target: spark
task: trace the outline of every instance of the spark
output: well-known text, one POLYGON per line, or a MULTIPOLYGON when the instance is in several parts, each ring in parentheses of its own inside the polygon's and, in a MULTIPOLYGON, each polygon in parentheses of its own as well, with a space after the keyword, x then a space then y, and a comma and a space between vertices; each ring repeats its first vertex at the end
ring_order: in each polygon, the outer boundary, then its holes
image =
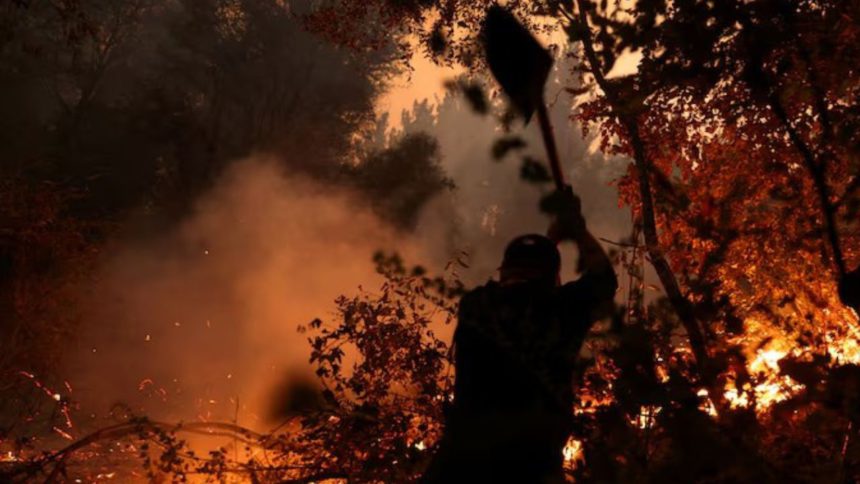
POLYGON ((143 391, 144 390, 146 386, 151 385, 154 383, 152 379, 148 378, 143 378, 145 379, 141 380, 138 386, 139 391, 143 391))
MULTIPOLYGON (((36 388, 44 392, 46 396, 58 403, 59 412, 64 416, 66 426, 70 429, 74 427, 69 412, 69 401, 63 398, 61 394, 52 390, 36 378, 35 374, 24 371, 19 371, 19 374, 31 380, 36 388)), ((65 384, 71 393, 71 387, 66 381, 65 384)))
POLYGON ((74 438, 72 435, 65 431, 53 425, 52 430, 58 434, 62 437, 73 442, 74 438))

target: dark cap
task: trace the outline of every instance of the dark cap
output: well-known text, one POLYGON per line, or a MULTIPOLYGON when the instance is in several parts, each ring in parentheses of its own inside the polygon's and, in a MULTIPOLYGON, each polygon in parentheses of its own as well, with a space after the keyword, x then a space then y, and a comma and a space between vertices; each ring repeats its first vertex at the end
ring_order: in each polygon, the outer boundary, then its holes
POLYGON ((537 234, 528 234, 517 237, 510 242, 505 250, 501 268, 503 279, 506 273, 518 278, 556 278, 560 269, 561 261, 560 254, 554 241, 544 236, 537 234))

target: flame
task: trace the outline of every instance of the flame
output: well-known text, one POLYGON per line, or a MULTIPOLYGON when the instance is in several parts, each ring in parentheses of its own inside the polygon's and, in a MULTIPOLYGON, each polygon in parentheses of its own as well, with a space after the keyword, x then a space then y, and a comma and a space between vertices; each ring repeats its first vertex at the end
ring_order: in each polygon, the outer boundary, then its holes
POLYGON ((780 374, 779 361, 788 356, 798 356, 798 352, 778 348, 784 344, 781 340, 777 340, 768 345, 757 350, 753 358, 748 361, 747 369, 751 377, 751 382, 745 382, 739 389, 735 381, 730 381, 726 384, 724 396, 731 408, 747 408, 754 404, 754 409, 758 412, 763 412, 775 404, 790 398, 799 392, 804 387, 789 377, 780 374))
POLYGON ((797 356, 792 352, 772 347, 758 349, 753 359, 748 364, 748 370, 753 379, 752 383, 748 382, 743 384, 739 390, 733 382, 728 383, 724 395, 732 408, 749 407, 752 403, 751 396, 755 403, 755 410, 760 412, 765 410, 774 404, 789 399, 804 387, 787 376, 780 375, 779 361, 790 355, 797 356))
POLYGON ((642 430, 653 427, 655 423, 656 417, 662 410, 662 407, 658 406, 641 406, 638 415, 630 420, 631 425, 635 426, 642 430))
POLYGON ((580 464, 584 462, 583 442, 573 437, 569 437, 562 451, 564 459, 564 468, 569 471, 577 468, 580 464))
POLYGON ((20 460, 18 456, 11 451, 8 451, 4 454, 0 454, 0 462, 6 463, 10 463, 17 462, 20 460))
POLYGON ((833 365, 860 363, 860 334, 855 316, 848 312, 826 310, 822 312, 825 318, 820 327, 820 335, 825 347, 815 348, 799 347, 791 336, 786 334, 774 334, 774 330, 765 323, 754 319, 747 320, 745 325, 747 337, 740 343, 746 346, 758 348, 747 362, 747 370, 752 380, 738 387, 735 381, 730 381, 726 384, 724 396, 732 408, 748 408, 753 405, 756 412, 761 413, 766 411, 775 404, 786 400, 794 396, 803 389, 803 385, 780 373, 779 362, 786 358, 804 359, 816 352, 823 352, 830 356, 833 365))
POLYGON ((846 364, 851 363, 856 364, 860 363, 860 335, 860 331, 854 323, 846 322, 843 334, 835 334, 831 332, 824 335, 827 343, 827 352, 834 361, 838 364, 846 364))

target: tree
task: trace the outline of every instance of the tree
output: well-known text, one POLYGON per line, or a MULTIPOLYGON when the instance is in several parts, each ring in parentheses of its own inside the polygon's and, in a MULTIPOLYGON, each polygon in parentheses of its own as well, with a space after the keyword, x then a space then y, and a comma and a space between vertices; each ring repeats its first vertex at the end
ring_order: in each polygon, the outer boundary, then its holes
POLYGON ((3 89, 3 169, 32 177, 69 183, 90 193, 89 214, 111 205, 114 213, 160 196, 168 211, 182 209, 233 160, 259 151, 276 155, 293 168, 315 176, 335 178, 352 147, 354 133, 372 124, 373 100, 397 65, 384 50, 361 54, 330 46, 302 28, 300 17, 310 4, 267 0, 186 2, 82 0, 69 2, 30 2, 4 7, 12 20, 0 51, 0 79, 3 89))
POLYGON ((349 169, 347 176, 351 177, 360 190, 366 194, 383 218, 390 221, 397 227, 405 230, 414 229, 421 208, 434 196, 444 190, 454 188, 453 182, 446 176, 439 163, 439 156, 436 141, 425 133, 405 135, 390 148, 372 152, 359 164, 349 169))
MULTIPOLYGON (((837 142, 830 134, 832 113, 859 85, 842 67, 854 54, 839 45, 857 26, 837 20, 832 6, 771 1, 745 5, 690 3, 670 7, 659 2, 644 3, 634 11, 602 11, 590 3, 580 2, 567 13, 572 37, 582 42, 588 73, 604 95, 583 107, 583 122, 598 122, 607 150, 631 155, 636 165, 624 195, 641 213, 647 246, 668 294, 684 323, 698 360, 707 358, 705 344, 720 345, 740 319, 755 327, 758 318, 769 320, 765 327, 811 331, 819 340, 804 342, 814 351, 820 350, 821 339, 829 330, 845 336, 845 321, 853 319, 836 300, 834 284, 846 270, 841 248, 856 245, 856 219, 846 212, 839 213, 836 200, 853 195, 846 189, 857 172, 855 147, 837 142), (624 49, 641 49, 643 56, 637 75, 608 81, 605 75, 624 49), (822 307, 837 314, 835 318, 796 309, 777 317, 772 309, 810 296, 822 307), (838 83, 824 84, 813 71, 842 72, 838 83), (811 274, 822 266, 833 274, 817 279, 811 274), (695 41, 679 41, 692 31, 700 32, 695 41), (674 276, 668 274, 669 262, 661 262, 660 252, 668 256, 674 276), (814 60, 811 45, 818 51, 814 60)), ((843 114, 839 119, 849 124, 855 122, 843 114)))

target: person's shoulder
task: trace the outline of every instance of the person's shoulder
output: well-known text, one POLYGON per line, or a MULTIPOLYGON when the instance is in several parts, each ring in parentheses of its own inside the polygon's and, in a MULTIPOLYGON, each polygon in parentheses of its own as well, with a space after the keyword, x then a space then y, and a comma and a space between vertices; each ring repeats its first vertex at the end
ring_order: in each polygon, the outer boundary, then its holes
POLYGON ((563 284, 559 288, 559 292, 567 294, 572 293, 585 291, 591 285, 589 279, 581 276, 574 280, 569 281, 563 284))
POLYGON ((490 280, 486 283, 475 287, 465 293, 461 298, 461 304, 467 304, 485 299, 491 297, 499 291, 500 286, 497 281, 490 280))

